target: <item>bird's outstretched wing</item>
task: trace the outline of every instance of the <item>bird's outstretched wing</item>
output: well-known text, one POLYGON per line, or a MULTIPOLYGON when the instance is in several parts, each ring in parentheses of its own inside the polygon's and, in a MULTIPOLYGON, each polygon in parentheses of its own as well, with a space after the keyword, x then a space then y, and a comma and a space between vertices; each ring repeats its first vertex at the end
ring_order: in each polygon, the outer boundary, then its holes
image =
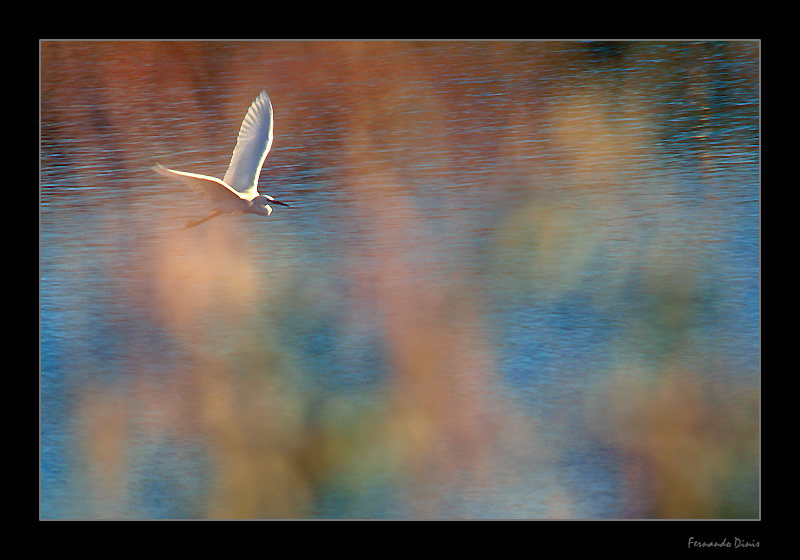
POLYGON ((158 164, 152 168, 156 172, 164 176, 172 178, 182 182, 191 188, 196 192, 207 198, 212 202, 218 204, 237 200, 241 200, 241 196, 222 181, 216 178, 199 174, 179 171, 169 169, 158 164))
POLYGON ((242 123, 229 167, 223 179, 225 183, 237 191, 250 194, 257 194, 257 183, 263 163, 271 147, 273 136, 273 113, 270 100, 266 92, 262 91, 251 105, 242 123))

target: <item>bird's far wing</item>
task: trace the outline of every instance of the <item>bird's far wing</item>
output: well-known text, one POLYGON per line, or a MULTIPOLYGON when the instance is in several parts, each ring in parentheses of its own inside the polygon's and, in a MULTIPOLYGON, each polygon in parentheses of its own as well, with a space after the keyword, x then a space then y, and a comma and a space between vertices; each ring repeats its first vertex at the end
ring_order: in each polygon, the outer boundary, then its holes
POLYGON ((250 191, 256 194, 256 186, 263 163, 271 147, 273 136, 273 114, 270 100, 266 92, 262 91, 251 105, 242 123, 229 167, 224 178, 224 182, 236 190, 243 193, 250 191))
POLYGON ((213 177, 192 173, 173 170, 169 169, 158 164, 152 168, 156 172, 164 176, 172 178, 182 182, 191 188, 196 192, 206 197, 211 201, 215 203, 221 203, 226 201, 241 200, 241 196, 222 181, 213 177))

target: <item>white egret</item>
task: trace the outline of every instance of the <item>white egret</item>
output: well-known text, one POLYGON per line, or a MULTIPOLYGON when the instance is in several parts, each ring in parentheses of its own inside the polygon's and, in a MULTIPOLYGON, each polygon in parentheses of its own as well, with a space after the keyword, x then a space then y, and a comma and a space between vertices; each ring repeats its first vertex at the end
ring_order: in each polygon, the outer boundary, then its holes
POLYGON ((214 208, 205 218, 187 223, 186 228, 192 227, 225 213, 243 214, 250 213, 268 217, 272 211, 270 204, 290 206, 269 196, 258 193, 257 184, 263 163, 270 149, 273 138, 273 113, 270 100, 266 92, 262 91, 260 95, 253 101, 242 123, 228 169, 223 179, 192 173, 168 169, 158 164, 152 169, 160 174, 180 181, 210 200, 214 208))

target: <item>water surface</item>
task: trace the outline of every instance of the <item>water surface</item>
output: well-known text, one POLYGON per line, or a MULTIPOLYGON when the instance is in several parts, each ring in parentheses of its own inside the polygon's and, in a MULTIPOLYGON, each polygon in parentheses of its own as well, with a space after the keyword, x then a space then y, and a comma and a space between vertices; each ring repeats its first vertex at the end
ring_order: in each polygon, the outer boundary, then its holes
POLYGON ((40 517, 45 518, 683 518, 758 517, 760 344, 759 43, 749 42, 681 43, 521 42, 42 42, 41 47, 40 314, 40 517), (182 224, 205 214, 204 202, 149 170, 154 164, 223 177, 243 114, 262 88, 269 92, 275 112, 275 139, 259 183, 266 192, 293 205, 268 217, 224 217, 185 231, 182 224))

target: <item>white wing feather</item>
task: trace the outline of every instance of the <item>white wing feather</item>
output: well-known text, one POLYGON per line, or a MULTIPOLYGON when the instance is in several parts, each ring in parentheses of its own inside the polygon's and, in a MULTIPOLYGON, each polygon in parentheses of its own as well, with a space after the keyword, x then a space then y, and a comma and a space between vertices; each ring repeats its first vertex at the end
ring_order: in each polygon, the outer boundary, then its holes
POLYGON ((229 167, 222 181, 237 191, 253 196, 257 194, 257 183, 263 163, 270 149, 273 138, 273 114, 270 100, 266 92, 262 91, 258 98, 252 103, 242 123, 229 167))
POLYGON ((196 192, 204 196, 214 203, 221 204, 227 203, 229 204, 238 202, 242 200, 241 195, 232 189, 222 181, 213 177, 192 173, 169 169, 158 164, 152 168, 156 172, 162 175, 179 181, 190 187, 196 192))

